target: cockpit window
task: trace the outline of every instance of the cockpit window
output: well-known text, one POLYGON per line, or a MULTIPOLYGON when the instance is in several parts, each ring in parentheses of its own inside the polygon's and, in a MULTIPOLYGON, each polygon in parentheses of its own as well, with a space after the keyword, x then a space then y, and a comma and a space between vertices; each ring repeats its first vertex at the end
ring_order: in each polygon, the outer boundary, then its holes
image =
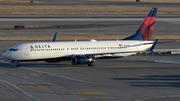
POLYGON ((18 51, 18 49, 9 49, 9 51, 18 51))

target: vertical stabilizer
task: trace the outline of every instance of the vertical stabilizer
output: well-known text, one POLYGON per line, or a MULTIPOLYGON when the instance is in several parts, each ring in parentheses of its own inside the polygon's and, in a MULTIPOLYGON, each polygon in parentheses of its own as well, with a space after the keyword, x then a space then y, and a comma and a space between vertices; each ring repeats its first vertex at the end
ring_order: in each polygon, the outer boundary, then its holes
POLYGON ((157 10, 157 8, 152 8, 149 13, 148 13, 146 17, 138 29, 135 34, 131 36, 124 39, 122 40, 139 40, 150 41, 151 39, 152 34, 154 26, 156 16, 157 10))

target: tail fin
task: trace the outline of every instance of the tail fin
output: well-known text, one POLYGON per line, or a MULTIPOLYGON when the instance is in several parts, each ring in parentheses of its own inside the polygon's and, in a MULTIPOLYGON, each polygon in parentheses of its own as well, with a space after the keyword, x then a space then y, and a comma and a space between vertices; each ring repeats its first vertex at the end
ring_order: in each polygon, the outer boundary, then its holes
POLYGON ((135 34, 131 36, 124 39, 122 40, 139 40, 150 41, 151 39, 152 34, 154 26, 156 16, 157 8, 152 8, 149 13, 148 13, 146 17, 138 29, 135 34))

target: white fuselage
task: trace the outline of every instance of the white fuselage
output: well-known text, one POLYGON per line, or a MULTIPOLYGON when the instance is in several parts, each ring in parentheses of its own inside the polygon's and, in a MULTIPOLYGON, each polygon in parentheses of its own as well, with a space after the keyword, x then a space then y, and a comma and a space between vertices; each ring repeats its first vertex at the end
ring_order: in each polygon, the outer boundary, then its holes
POLYGON ((153 43, 153 41, 141 41, 125 40, 105 41, 101 41, 91 40, 89 41, 77 41, 57 42, 43 42, 27 43, 16 45, 12 47, 7 51, 4 54, 3 52, 3 56, 10 60, 18 61, 25 60, 33 60, 46 59, 50 59, 64 57, 69 57, 78 55, 82 55, 93 56, 97 58, 100 57, 120 57, 129 56, 135 54, 135 53, 145 51, 149 49, 152 45, 147 43, 153 43))

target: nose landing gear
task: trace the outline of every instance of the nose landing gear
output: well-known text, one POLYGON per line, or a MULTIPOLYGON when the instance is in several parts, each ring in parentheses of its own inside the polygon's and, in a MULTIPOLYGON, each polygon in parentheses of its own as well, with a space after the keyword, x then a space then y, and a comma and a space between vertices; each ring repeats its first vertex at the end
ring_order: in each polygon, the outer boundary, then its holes
POLYGON ((16 67, 20 67, 20 62, 19 61, 15 61, 15 63, 16 67))

